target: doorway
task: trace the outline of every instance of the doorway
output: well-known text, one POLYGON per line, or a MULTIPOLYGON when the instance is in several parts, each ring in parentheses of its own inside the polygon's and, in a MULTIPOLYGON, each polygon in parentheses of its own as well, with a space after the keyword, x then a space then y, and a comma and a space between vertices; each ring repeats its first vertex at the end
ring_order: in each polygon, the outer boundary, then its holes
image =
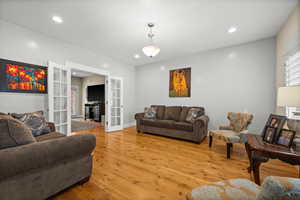
POLYGON ((71 120, 71 131, 75 132, 90 128, 104 127, 105 123, 105 76, 79 70, 75 69, 71 69, 71 111, 72 115, 71 120))
MULTIPOLYGON (((123 81, 122 77, 114 77, 107 71, 67 61, 65 65, 62 65, 49 61, 48 68, 48 100, 49 120, 55 122, 57 130, 67 134, 71 132, 71 126, 72 118, 75 119, 75 118, 87 120, 86 115, 87 110, 85 104, 89 104, 88 100, 84 100, 88 98, 87 93, 87 88, 80 90, 80 87, 72 87, 72 76, 75 76, 79 74, 85 74, 97 76, 101 76, 104 81, 104 102, 104 109, 104 115, 98 116, 99 121, 102 121, 106 132, 116 131, 123 129, 123 81), (82 98, 78 92, 85 90, 86 94, 84 97, 84 92, 82 94, 82 98), (84 103, 84 107, 81 111, 77 108, 84 103), (78 99, 82 99, 82 102, 81 104, 78 99), (56 75, 59 74, 59 77, 56 75)), ((88 115, 88 119, 96 115, 93 113, 92 115, 88 115)), ((92 102, 93 104, 98 102, 92 102)))

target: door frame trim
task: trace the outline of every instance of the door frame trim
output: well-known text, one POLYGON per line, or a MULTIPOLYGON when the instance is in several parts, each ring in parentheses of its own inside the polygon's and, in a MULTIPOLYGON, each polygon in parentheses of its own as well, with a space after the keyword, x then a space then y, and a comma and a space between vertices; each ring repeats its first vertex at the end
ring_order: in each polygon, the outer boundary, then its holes
MULTIPOLYGON (((69 68, 71 69, 69 70, 77 70, 92 73, 98 75, 105 76, 105 80, 110 79, 110 72, 106 70, 101 69, 89 66, 77 63, 69 61, 66 61, 65 66, 69 68)), ((108 128, 107 124, 109 123, 109 109, 107 108, 108 103, 107 103, 110 99, 109 95, 107 95, 107 91, 105 91, 105 100, 106 104, 105 109, 106 107, 105 118, 105 130, 109 130, 106 128, 108 128)), ((107 88, 107 85, 106 80, 105 82, 105 88, 107 88)), ((70 107, 71 106, 71 102, 69 102, 70 107)), ((70 99, 69 101, 71 101, 70 99)))

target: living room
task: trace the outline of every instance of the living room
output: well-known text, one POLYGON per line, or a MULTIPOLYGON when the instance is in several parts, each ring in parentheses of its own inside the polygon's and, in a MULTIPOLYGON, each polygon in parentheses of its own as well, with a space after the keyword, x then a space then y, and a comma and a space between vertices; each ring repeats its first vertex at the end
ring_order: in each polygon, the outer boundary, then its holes
POLYGON ((300 113, 300 2, 296 0, 249 0, 241 1, 235 0, 143 1, 108 1, 104 0, 72 1, 17 1, 1 0, 0 5, 0 112, 0 157, 3 163, 0 167, 0 195, 3 200, 36 199, 182 199, 191 200, 246 199, 300 199, 300 113))

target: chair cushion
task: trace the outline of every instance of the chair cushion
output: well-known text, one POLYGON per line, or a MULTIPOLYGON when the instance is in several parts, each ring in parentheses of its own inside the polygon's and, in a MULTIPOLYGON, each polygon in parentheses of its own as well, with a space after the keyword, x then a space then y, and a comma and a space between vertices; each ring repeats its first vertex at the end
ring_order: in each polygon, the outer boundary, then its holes
POLYGON ((192 190, 192 192, 187 195, 187 199, 190 200, 256 200, 256 196, 260 191, 260 190, 259 186, 252 182, 246 179, 233 179, 226 181, 218 182, 200 187, 192 190))
POLYGON ((161 119, 159 120, 164 119, 165 107, 167 106, 161 105, 153 105, 150 107, 156 108, 156 119, 161 119))
POLYGON ((191 123, 183 122, 174 122, 173 125, 173 127, 171 128, 185 131, 189 131, 192 132, 193 130, 193 125, 191 123))
POLYGON ((210 136, 213 136, 223 140, 227 143, 236 143, 241 141, 240 135, 241 134, 230 130, 210 130, 209 133, 210 136))
POLYGON ((173 120, 156 120, 146 119, 142 119, 141 122, 142 125, 157 127, 162 128, 166 128, 170 129, 174 128, 174 125, 173 125, 175 121, 173 120))
POLYGON ((169 106, 165 108, 164 120, 172 120, 179 121, 181 111, 182 107, 178 106, 169 106))
POLYGON ((38 111, 36 112, 19 114, 15 113, 9 114, 13 117, 18 120, 22 122, 31 129, 33 135, 36 136, 43 134, 49 133, 50 131, 50 129, 43 114, 43 111, 38 111))
POLYGON ((149 119, 156 119, 156 108, 152 107, 146 107, 144 110, 144 118, 149 119))
POLYGON ((300 199, 300 179, 283 177, 269 176, 264 181, 261 187, 261 192, 257 195, 257 200, 273 200, 278 199, 289 200, 293 200, 300 199))
POLYGON ((64 137, 66 136, 58 132, 51 132, 51 133, 40 135, 34 138, 39 142, 47 140, 55 139, 57 138, 64 137))
POLYGON ((36 141, 32 134, 31 135, 31 130, 25 125, 21 122, 8 115, 0 115, 0 149, 1 149, 23 145, 36 142, 36 141))

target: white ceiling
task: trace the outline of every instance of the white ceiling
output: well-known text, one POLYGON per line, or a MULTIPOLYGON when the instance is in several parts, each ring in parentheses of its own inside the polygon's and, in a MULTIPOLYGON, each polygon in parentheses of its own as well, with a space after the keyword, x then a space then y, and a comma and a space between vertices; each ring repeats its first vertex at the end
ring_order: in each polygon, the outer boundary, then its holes
POLYGON ((45 34, 80 46, 111 57, 117 60, 133 65, 140 65, 181 56, 205 50, 234 45, 269 37, 275 36, 298 1, 294 0, 29 0, 0 0, 0 18, 45 34), (146 23, 153 22, 157 25, 154 30, 156 44, 161 48, 161 52, 156 58, 148 58, 142 54, 142 47, 148 44, 146 23), (64 23, 56 24, 50 19, 54 14, 63 17, 64 23), (226 30, 231 26, 237 26, 239 31, 230 35, 226 30), (137 52, 142 57, 138 60, 133 57, 137 52))

